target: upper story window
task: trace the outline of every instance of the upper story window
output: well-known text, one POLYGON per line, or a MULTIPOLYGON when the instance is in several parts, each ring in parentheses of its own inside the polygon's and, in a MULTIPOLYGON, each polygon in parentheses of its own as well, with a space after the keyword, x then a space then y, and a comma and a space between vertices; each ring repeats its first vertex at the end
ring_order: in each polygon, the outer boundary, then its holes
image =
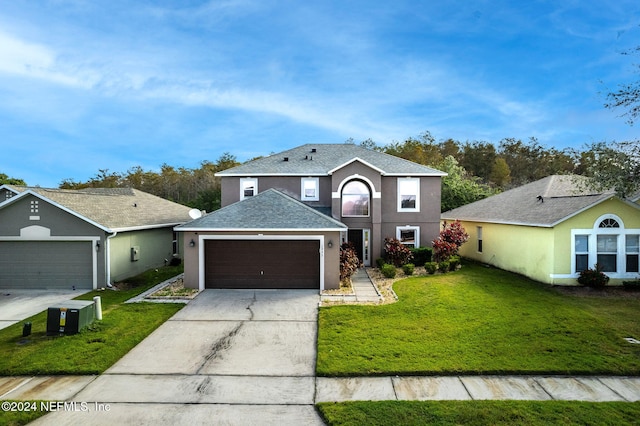
POLYGON ((240 200, 257 195, 258 187, 258 182, 257 178, 241 178, 240 181, 240 200))
POLYGON ((30 213, 34 214, 39 213, 39 202, 36 200, 30 202, 30 213))
POLYGON ((420 211, 420 178, 398 178, 398 191, 397 210, 400 212, 415 212, 420 211))
POLYGON ((370 191, 366 184, 363 181, 353 180, 344 185, 342 192, 342 216, 357 216, 355 217, 369 216, 370 195, 370 191))
POLYGON ((319 178, 301 178, 301 201, 319 201, 319 178))

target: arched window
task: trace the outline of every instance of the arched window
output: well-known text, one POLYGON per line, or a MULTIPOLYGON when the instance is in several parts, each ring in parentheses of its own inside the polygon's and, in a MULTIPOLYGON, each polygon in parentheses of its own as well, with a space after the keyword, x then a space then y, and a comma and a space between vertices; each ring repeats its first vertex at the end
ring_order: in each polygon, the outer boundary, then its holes
POLYGON ((615 219, 611 218, 607 218, 607 219, 602 220, 599 225, 599 228, 620 228, 619 224, 615 219))
POLYGON ((355 217, 369 216, 370 192, 366 184, 363 181, 353 180, 344 185, 342 192, 342 216, 357 216, 355 217))

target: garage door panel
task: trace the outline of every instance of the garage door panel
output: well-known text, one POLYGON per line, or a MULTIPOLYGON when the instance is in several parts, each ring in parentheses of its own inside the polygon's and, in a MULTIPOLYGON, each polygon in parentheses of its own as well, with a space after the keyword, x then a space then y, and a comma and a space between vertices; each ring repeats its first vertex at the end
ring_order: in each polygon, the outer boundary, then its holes
POLYGON ((319 240, 205 240, 205 288, 309 288, 318 289, 320 285, 320 265, 319 240))
POLYGON ((74 287, 80 289, 91 289, 93 285, 93 268, 92 243, 87 241, 2 241, 0 245, 0 288, 69 289, 74 287))

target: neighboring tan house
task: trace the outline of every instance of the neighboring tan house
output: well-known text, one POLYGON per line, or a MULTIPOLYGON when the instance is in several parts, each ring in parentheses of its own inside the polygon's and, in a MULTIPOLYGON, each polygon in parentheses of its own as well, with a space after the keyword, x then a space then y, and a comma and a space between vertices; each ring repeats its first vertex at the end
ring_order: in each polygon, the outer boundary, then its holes
POLYGON ((95 289, 135 275, 151 268, 165 265, 182 252, 174 226, 191 220, 190 208, 134 189, 122 188, 69 190, 1 185, 0 190, 0 288, 65 289, 95 289))
POLYGON ((254 160, 216 174, 221 177, 222 209, 175 229, 184 233, 185 244, 192 243, 193 251, 187 246, 185 254, 185 284, 200 289, 222 287, 265 288, 288 287, 328 289, 339 287, 339 247, 342 242, 351 241, 365 267, 382 255, 385 237, 397 238, 410 247, 429 246, 439 232, 441 178, 445 173, 413 162, 351 144, 308 144, 287 151, 254 160), (269 262, 280 262, 285 258, 295 262, 321 265, 314 274, 319 277, 312 281, 302 276, 297 284, 292 284, 302 272, 288 263, 280 265, 281 273, 276 280, 266 278, 269 262), (314 249, 293 249, 290 253, 276 247, 274 241, 280 241, 280 246, 302 246, 304 240, 313 241, 314 249), (255 268, 253 280, 244 276, 250 266, 255 268), (264 244, 256 244, 262 239, 271 241, 264 244), (215 275, 222 269, 226 277, 215 275), (227 257, 222 267, 220 256, 227 257))
POLYGON ((640 204, 618 198, 612 190, 602 192, 588 189, 584 178, 577 176, 554 175, 443 213, 441 217, 444 222, 459 219, 471 238, 459 249, 462 256, 518 273, 548 284, 576 285, 580 271, 599 265, 611 279, 610 284, 616 284, 639 277, 640 204))

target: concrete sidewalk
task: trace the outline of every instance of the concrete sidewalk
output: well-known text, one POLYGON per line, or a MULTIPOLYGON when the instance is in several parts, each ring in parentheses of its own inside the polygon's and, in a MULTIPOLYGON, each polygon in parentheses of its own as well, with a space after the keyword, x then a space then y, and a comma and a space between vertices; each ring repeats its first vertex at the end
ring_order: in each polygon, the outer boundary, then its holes
MULTIPOLYGON (((270 393, 285 392, 281 395, 290 399, 284 403, 296 405, 323 402, 338 402, 360 400, 526 400, 561 400, 598 402, 611 401, 622 401, 631 402, 640 401, 640 377, 620 376, 413 376, 336 378, 322 377, 315 378, 315 396, 311 402, 300 393, 292 392, 292 385, 305 380, 306 378, 281 377, 281 383, 290 390, 279 389, 276 378, 263 376, 264 385, 271 389, 270 393)), ((36 376, 32 377, 0 377, 0 400, 13 400, 80 401, 74 397, 93 382, 101 382, 98 376, 36 376)), ((93 397, 106 399, 86 402, 111 403, 135 402, 140 403, 214 404, 236 404, 231 395, 211 395, 203 399, 202 386, 194 388, 194 394, 190 395, 185 385, 187 377, 183 375, 167 375, 152 378, 147 375, 131 374, 120 374, 119 379, 125 387, 141 381, 154 386, 153 400, 123 401, 115 392, 97 392, 93 397)), ((222 380, 213 375, 202 374, 189 377, 197 377, 198 384, 205 382, 213 387, 214 382, 222 380)), ((221 379, 240 386, 247 386, 241 376, 229 375, 221 379)), ((252 396, 255 404, 264 404, 264 395, 257 393, 252 396)))
POLYGON ((567 400, 598 402, 609 401, 624 401, 631 402, 640 400, 640 377, 617 377, 613 376, 593 377, 535 376, 395 376, 389 377, 330 378, 319 377, 316 381, 316 395, 315 402, 337 402, 359 400, 567 400))

